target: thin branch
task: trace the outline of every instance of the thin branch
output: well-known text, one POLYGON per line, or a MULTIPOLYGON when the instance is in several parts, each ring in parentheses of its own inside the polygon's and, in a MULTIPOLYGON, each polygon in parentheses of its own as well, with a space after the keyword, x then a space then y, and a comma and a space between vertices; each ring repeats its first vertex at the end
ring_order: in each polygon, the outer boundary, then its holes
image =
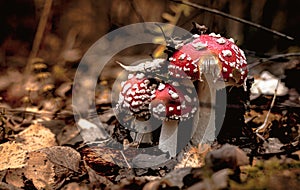
POLYGON ((141 22, 145 22, 145 21, 141 13, 138 9, 134 1, 135 0, 130 0, 130 4, 133 10, 140 21, 141 22))
POLYGON ((186 5, 199 9, 212 13, 237 21, 242 23, 247 24, 254 27, 261 29, 276 35, 287 39, 290 40, 294 40, 294 38, 285 34, 279 32, 275 30, 270 29, 261 25, 254 23, 244 19, 236 17, 226 13, 220 11, 215 9, 210 8, 203 6, 190 2, 189 2, 185 0, 179 1, 181 0, 169 0, 176 3, 180 3, 186 5))
POLYGON ((268 58, 264 58, 260 59, 257 61, 250 63, 249 62, 248 69, 250 69, 262 63, 273 60, 281 58, 283 58, 295 56, 300 56, 300 52, 293 52, 295 53, 280 54, 274 55, 268 58))
POLYGON ((120 152, 126 164, 129 169, 132 168, 130 164, 129 164, 125 155, 122 150, 120 152))
POLYGON ((26 68, 26 72, 30 72, 29 71, 31 68, 31 64, 30 62, 32 58, 36 57, 39 50, 42 39, 46 26, 51 8, 53 0, 46 0, 44 6, 39 22, 38 26, 33 43, 32 49, 29 56, 28 61, 26 68))

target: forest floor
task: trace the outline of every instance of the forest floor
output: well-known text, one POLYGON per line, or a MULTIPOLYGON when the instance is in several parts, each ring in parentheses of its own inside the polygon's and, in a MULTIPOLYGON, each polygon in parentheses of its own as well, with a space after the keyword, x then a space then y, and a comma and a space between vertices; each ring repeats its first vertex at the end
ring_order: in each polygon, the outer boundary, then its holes
MULTIPOLYGON (((64 66, 58 65, 48 65, 43 59, 35 58, 31 59, 33 67, 27 73, 21 72, 17 62, 24 62, 24 60, 13 57, 7 60, 10 65, 9 69, 2 72, 0 79, 1 100, 0 153, 0 189, 145 189, 293 189, 299 189, 300 181, 300 107, 299 84, 296 76, 300 75, 300 60, 295 58, 274 61, 269 63, 260 65, 250 73, 255 79, 244 117, 243 126, 233 126, 243 128, 243 137, 222 143, 216 142, 212 144, 201 144, 187 148, 182 159, 177 157, 162 165, 143 168, 129 167, 136 156, 135 148, 120 150, 106 146, 108 142, 101 138, 89 143, 83 142, 82 133, 76 125, 95 126, 92 119, 81 119, 85 124, 80 123, 73 118, 79 117, 72 109, 72 82, 78 61, 70 59, 64 66), (274 105, 267 117, 273 98, 278 79, 275 75, 280 76, 279 72, 286 77, 278 84, 274 105), (255 130, 266 121, 266 127, 263 133, 256 135, 255 130), (278 66, 270 67, 270 64, 278 66)), ((129 130, 120 125, 112 109, 110 96, 114 80, 122 70, 115 65, 110 68, 105 68, 111 72, 103 72, 103 76, 98 82, 95 96, 98 116, 110 138, 116 141, 131 147, 150 146, 141 144, 133 137, 129 130)), ((131 59, 117 58, 126 63, 131 59)), ((149 155, 147 159, 161 159, 149 155)), ((158 142, 154 140, 153 144, 158 142)))

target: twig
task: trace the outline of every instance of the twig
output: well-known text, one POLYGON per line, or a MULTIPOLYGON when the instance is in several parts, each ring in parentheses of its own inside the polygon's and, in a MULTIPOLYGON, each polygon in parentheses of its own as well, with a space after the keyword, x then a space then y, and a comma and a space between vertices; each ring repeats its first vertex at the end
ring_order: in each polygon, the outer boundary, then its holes
POLYGON ((166 42, 167 40, 167 38, 164 31, 160 25, 156 23, 155 22, 156 27, 157 25, 158 27, 161 31, 161 33, 162 33, 165 40, 166 42))
POLYGON ((33 43, 32 49, 30 53, 25 71, 26 72, 28 73, 30 71, 31 67, 31 59, 37 56, 38 51, 41 43, 42 39, 46 26, 51 8, 53 0, 45 0, 44 8, 43 9, 39 22, 38 26, 33 43))
POLYGON ((125 162, 129 169, 131 168, 131 166, 128 162, 126 157, 122 150, 120 152, 122 156, 125 161, 125 162))
POLYGON ((258 137, 263 138, 261 139, 266 140, 260 135, 259 134, 260 131, 264 132, 267 127, 267 123, 269 118, 270 113, 274 105, 277 94, 277 90, 279 85, 280 80, 279 78, 275 89, 273 98, 269 109, 263 124, 256 129, 256 133, 258 137))
POLYGON ((145 22, 143 17, 141 13, 137 8, 136 4, 135 4, 134 0, 130 0, 130 4, 135 13, 140 21, 141 22, 145 22))
POLYGON ((181 0, 169 0, 176 3, 186 4, 184 5, 186 5, 199 9, 212 13, 237 21, 242 23, 247 24, 254 27, 261 29, 274 34, 281 37, 285 38, 289 40, 294 40, 294 38, 285 34, 279 32, 275 30, 270 29, 261 25, 254 23, 244 19, 236 17, 226 13, 220 11, 215 9, 210 8, 200 5, 190 2, 189 2, 185 0, 179 1, 181 0))
POLYGON ((300 56, 300 52, 293 52, 295 53, 280 54, 274 55, 268 58, 264 58, 260 59, 257 61, 255 61, 251 63, 249 63, 248 68, 249 69, 250 69, 260 64, 268 61, 277 59, 282 58, 294 56, 300 56))

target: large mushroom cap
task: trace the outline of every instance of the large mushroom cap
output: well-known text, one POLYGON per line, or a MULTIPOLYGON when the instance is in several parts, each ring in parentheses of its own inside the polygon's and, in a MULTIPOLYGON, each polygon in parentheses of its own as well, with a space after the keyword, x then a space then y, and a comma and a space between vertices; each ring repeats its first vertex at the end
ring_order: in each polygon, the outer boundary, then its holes
POLYGON ((197 99, 191 97, 189 93, 185 93, 180 89, 168 83, 164 84, 165 83, 160 83, 155 93, 155 98, 151 101, 150 108, 153 114, 153 116, 159 119, 163 120, 167 119, 178 120, 185 120, 191 118, 196 111, 197 107, 195 103, 197 99))
POLYGON ((194 39, 191 43, 186 44, 169 58, 170 63, 169 68, 169 75, 179 78, 183 70, 192 80, 201 80, 201 74, 212 74, 214 81, 221 80, 226 81, 230 85, 239 85, 243 84, 247 76, 247 64, 245 55, 243 51, 236 45, 232 39, 227 39, 218 35, 214 33, 208 34, 210 35, 205 34, 201 35, 193 35, 194 39))

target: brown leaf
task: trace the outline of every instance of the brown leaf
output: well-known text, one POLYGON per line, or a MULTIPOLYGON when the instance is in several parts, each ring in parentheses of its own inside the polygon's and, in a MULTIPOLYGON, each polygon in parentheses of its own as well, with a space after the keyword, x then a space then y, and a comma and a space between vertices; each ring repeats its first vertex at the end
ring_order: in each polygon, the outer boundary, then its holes
POLYGON ((58 189, 64 180, 65 180, 66 176, 70 176, 72 173, 80 171, 79 170, 80 154, 70 147, 56 146, 42 149, 36 151, 30 152, 28 156, 27 165, 25 168, 25 176, 32 181, 35 187, 39 189, 49 186, 54 189, 58 189))
POLYGON ((64 181, 66 177, 71 175, 79 170, 80 154, 73 149, 69 147, 53 146, 54 147, 45 148, 29 152, 24 164, 20 167, 8 170, 6 177, 6 182, 13 185, 17 187, 24 187, 27 180, 28 181, 32 181, 33 185, 38 189, 48 188, 52 189, 56 189, 60 187, 64 181))
POLYGON ((0 145, 0 153, 1 157, 0 162, 0 171, 2 171, 11 168, 20 168, 24 166, 25 166, 25 160, 27 152, 27 151, 23 149, 21 144, 19 143, 12 142, 8 142, 0 145))
POLYGON ((56 145, 56 141, 55 136, 50 130, 39 124, 35 124, 33 125, 32 125, 23 131, 18 134, 17 137, 18 138, 22 140, 22 147, 24 150, 31 151, 36 150, 38 149, 56 145))

